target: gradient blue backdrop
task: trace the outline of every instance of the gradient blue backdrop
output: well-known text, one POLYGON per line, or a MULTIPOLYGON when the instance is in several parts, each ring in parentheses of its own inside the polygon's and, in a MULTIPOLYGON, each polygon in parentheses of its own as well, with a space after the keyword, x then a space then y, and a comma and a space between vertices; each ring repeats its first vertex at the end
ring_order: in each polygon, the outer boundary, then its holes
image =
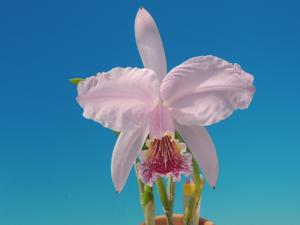
MULTIPOLYGON (((241 0, 213 1, 102 1, 96 0, 88 1, 64 0, 42 1, 34 0, 22 1, 18 0, 0 2, 0 57, 1 95, 0 128, 0 225, 63 225, 138 224, 143 218, 139 205, 135 178, 132 172, 123 193, 116 195, 110 178, 110 160, 115 138, 114 134, 97 124, 82 117, 82 111, 75 101, 76 87, 67 82, 70 77, 85 76, 117 66, 142 66, 135 43, 133 27, 136 12, 141 4, 150 11, 158 23, 165 46, 169 69, 190 57, 205 54, 213 54, 239 64, 247 71, 254 74, 257 91, 249 110, 237 112, 227 120, 208 128, 218 150, 220 162, 220 176, 216 190, 205 188, 202 211, 203 216, 210 218, 218 224, 228 225, 299 224, 300 198, 299 162, 300 158, 299 130, 300 120, 300 29, 299 4, 294 0, 281 1, 241 0)), ((176 211, 181 213, 181 196, 179 187, 177 194, 176 211)), ((162 210, 158 204, 158 214, 162 210)))

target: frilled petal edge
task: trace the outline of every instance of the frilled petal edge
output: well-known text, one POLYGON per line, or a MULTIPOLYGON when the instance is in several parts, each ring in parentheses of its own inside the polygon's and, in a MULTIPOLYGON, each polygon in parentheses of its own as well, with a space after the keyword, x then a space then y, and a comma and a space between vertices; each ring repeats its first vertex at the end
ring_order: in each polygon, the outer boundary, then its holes
POLYGON ((90 77, 85 80, 80 82, 78 86, 78 94, 77 101, 84 110, 83 115, 85 118, 92 119, 106 127, 118 131, 124 131, 139 127, 147 121, 148 121, 148 114, 156 107, 159 97, 159 89, 160 83, 154 71, 150 69, 145 69, 131 68, 115 68, 110 71, 102 73, 99 73, 95 76, 90 77))
POLYGON ((202 56, 192 58, 171 70, 169 74, 163 79, 160 91, 164 104, 168 106, 177 122, 186 125, 210 125, 228 117, 235 109, 244 109, 248 107, 252 99, 255 89, 252 83, 254 78, 249 74, 242 70, 238 64, 232 64, 220 58, 212 56, 202 56))

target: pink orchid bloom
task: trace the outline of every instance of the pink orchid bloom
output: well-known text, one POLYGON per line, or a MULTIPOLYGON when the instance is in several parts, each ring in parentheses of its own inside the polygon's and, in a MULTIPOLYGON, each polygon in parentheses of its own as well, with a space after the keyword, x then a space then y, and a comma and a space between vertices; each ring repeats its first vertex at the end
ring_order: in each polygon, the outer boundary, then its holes
POLYGON ((77 101, 84 110, 83 114, 85 118, 92 119, 104 126, 120 133, 113 151, 111 166, 112 179, 118 193, 123 189, 132 167, 136 159, 140 154, 139 172, 140 178, 146 183, 150 185, 160 176, 165 176, 169 175, 178 180, 181 174, 188 175, 191 171, 191 154, 184 152, 186 146, 174 138, 174 131, 178 131, 198 163, 210 186, 214 187, 217 181, 219 168, 215 147, 209 135, 203 126, 211 125, 230 116, 234 110, 247 108, 250 103, 255 90, 252 76, 241 69, 239 65, 233 64, 214 56, 202 56, 191 58, 173 69, 167 74, 166 59, 162 42, 158 29, 153 19, 145 9, 140 8, 137 14, 135 22, 135 36, 139 52, 145 68, 115 68, 107 72, 99 73, 78 83, 78 94, 77 101), (148 135, 147 145, 149 149, 145 151, 140 151, 148 135))

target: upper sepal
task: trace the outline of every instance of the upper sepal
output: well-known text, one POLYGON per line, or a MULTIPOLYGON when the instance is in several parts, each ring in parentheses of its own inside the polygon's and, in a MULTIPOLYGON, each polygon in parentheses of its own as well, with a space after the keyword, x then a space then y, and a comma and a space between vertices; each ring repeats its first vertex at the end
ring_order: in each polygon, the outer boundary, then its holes
POLYGON ((149 68, 155 71, 160 81, 161 81, 167 72, 166 59, 163 45, 158 28, 154 20, 147 10, 142 7, 138 10, 135 21, 135 34, 136 42, 143 64, 145 68, 149 68))

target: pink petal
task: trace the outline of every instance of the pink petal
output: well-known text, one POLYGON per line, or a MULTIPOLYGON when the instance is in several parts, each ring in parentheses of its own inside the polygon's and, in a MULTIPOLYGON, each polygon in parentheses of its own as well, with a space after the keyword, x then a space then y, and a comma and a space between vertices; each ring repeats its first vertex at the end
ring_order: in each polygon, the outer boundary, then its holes
POLYGON ((201 170, 204 174, 206 179, 210 185, 215 188, 217 180, 219 171, 219 167, 217 155, 214 145, 208 133, 204 127, 196 126, 187 126, 176 123, 176 128, 191 151, 194 157, 198 163, 201 170))
POLYGON ((169 106, 177 122, 187 125, 210 125, 228 117, 234 110, 247 108, 251 101, 255 90, 254 86, 252 85, 253 77, 241 69, 239 65, 230 63, 214 56, 202 56, 193 58, 174 68, 165 78, 162 82, 161 91, 161 96, 165 105, 169 106))
POLYGON ((78 86, 78 95, 77 100, 82 108, 84 109, 83 116, 87 118, 96 121, 104 126, 117 131, 124 131, 129 130, 135 127, 139 127, 147 121, 148 121, 148 114, 154 109, 158 102, 159 86, 160 85, 155 72, 149 69, 127 68, 115 68, 108 72, 100 73, 96 76, 89 77, 85 80, 80 82, 78 86))
POLYGON ((159 31, 155 23, 155 22, 151 16, 144 8, 140 8, 136 16, 135 23, 135 34, 137 46, 142 60, 145 68, 149 68, 154 70, 157 74, 160 80, 161 81, 167 72, 165 53, 159 31))
POLYGON ((167 108, 160 104, 158 104, 156 108, 151 112, 149 116, 150 130, 150 135, 152 139, 160 139, 164 136, 166 132, 174 132, 174 124, 173 119, 171 113, 167 108))
POLYGON ((135 161, 138 155, 141 150, 149 131, 147 125, 144 125, 143 127, 124 132, 121 132, 115 145, 112 157, 111 168, 111 173, 113 182, 117 192, 120 192, 123 188, 130 173, 131 168, 135 161))

